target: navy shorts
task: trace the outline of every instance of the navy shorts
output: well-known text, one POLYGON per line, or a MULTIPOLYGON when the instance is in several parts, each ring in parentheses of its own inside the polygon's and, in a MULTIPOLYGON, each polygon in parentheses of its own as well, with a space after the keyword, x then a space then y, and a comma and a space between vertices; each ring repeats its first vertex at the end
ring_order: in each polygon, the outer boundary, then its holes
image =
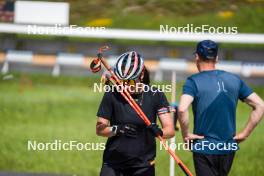
POLYGON ((235 154, 235 152, 233 153, 221 155, 213 155, 197 153, 194 152, 193 155, 194 164, 196 173, 196 176, 227 176, 231 168, 235 154))

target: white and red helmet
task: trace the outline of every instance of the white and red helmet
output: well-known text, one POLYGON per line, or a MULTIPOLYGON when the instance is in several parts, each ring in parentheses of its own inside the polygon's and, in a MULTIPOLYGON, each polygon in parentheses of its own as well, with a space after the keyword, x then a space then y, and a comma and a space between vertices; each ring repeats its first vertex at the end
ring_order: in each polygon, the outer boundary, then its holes
POLYGON ((134 51, 129 51, 131 52, 127 52, 118 57, 118 59, 116 63, 114 71, 117 77, 121 80, 133 80, 138 78, 142 72, 144 68, 144 61, 142 56, 136 52, 134 51))

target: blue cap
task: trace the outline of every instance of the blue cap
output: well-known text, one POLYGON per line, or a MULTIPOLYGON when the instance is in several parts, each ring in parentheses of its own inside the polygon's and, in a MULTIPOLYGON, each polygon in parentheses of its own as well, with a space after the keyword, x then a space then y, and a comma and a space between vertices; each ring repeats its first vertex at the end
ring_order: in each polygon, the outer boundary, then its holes
POLYGON ((215 59, 217 56, 218 50, 218 46, 214 41, 208 40, 204 40, 200 42, 197 45, 196 52, 194 53, 196 53, 200 56, 205 59, 215 59))

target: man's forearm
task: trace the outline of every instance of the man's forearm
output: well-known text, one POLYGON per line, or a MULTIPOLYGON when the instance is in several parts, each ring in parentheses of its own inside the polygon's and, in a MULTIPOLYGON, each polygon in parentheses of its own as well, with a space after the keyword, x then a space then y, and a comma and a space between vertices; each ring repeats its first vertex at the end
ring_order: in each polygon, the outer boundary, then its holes
POLYGON ((191 96, 187 94, 183 94, 180 99, 180 101, 178 109, 178 114, 179 122, 181 127, 182 133, 182 135, 184 139, 184 141, 187 136, 188 136, 189 132, 189 115, 188 111, 189 107, 193 101, 194 98, 191 96))
POLYGON ((246 126, 242 132, 243 133, 248 137, 257 125, 261 120, 263 116, 264 111, 262 106, 256 106, 252 112, 251 111, 250 117, 246 125, 246 126))
POLYGON ((245 99, 245 102, 254 109, 253 110, 251 113, 248 121, 245 128, 244 128, 242 132, 241 132, 244 137, 248 137, 252 132, 253 130, 261 120, 263 116, 264 110, 264 103, 262 99, 255 93, 253 93, 245 99))
POLYGON ((187 136, 189 132, 189 115, 188 111, 182 111, 184 112, 179 111, 178 115, 179 117, 179 121, 181 128, 183 138, 187 136))

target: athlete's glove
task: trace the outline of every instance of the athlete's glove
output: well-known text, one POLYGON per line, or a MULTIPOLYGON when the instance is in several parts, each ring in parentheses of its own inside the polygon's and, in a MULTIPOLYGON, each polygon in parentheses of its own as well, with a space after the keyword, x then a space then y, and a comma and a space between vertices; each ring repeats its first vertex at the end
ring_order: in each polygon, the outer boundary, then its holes
POLYGON ((162 137, 163 136, 163 132, 156 123, 153 123, 147 127, 155 137, 161 136, 162 137))
POLYGON ((118 136, 124 135, 128 137, 134 138, 137 137, 137 127, 135 125, 127 124, 125 125, 116 125, 112 126, 112 130, 115 135, 118 136))

